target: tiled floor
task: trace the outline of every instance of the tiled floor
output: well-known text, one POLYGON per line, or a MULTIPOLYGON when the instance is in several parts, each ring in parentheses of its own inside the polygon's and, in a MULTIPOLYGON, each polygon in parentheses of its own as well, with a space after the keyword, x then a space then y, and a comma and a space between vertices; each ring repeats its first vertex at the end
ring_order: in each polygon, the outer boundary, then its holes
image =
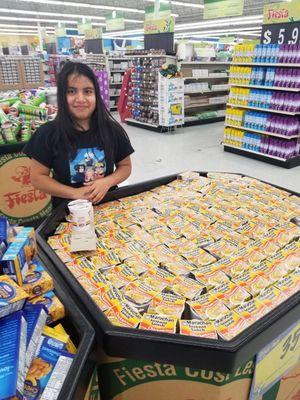
POLYGON ((221 144, 224 124, 220 122, 218 123, 210 124, 178 129, 176 134, 166 135, 126 125, 124 126, 136 151, 132 157, 133 163, 133 169, 132 174, 126 183, 130 184, 187 170, 236 172, 246 174, 286 188, 300 193, 300 166, 289 170, 269 164, 233 154, 225 152, 221 144))

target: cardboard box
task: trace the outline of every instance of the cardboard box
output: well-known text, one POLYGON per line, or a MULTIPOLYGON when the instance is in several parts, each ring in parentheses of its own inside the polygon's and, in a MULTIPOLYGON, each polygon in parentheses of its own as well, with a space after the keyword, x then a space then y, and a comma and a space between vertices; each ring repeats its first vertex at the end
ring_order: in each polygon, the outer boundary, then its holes
POLYGON ((0 276, 0 318, 4 317, 15 312, 20 310, 23 306, 25 301, 28 296, 27 293, 22 290, 12 279, 5 275, 0 276))
POLYGON ((109 357, 102 353, 102 362, 99 366, 98 370, 99 374, 99 383, 101 395, 101 400, 162 400, 248 400, 254 367, 254 362, 251 360, 231 374, 186 367, 181 367, 169 364, 163 364, 156 362, 115 358, 109 357))
POLYGON ((25 363, 26 339, 27 323, 21 311, 20 311, 0 319, 0 399, 9 399, 15 396, 19 399, 22 399, 25 374, 25 363))

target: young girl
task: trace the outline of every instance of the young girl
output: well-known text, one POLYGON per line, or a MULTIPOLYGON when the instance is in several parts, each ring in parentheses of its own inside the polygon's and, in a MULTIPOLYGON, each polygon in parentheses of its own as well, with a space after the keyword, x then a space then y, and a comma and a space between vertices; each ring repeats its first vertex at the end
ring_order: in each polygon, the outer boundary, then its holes
POLYGON ((74 62, 66 62, 59 75, 57 85, 58 111, 56 119, 40 127, 30 140, 24 149, 25 154, 31 158, 31 182, 34 187, 52 196, 53 205, 57 206, 62 199, 87 199, 95 203, 99 203, 109 190, 128 178, 131 172, 131 161, 130 156, 134 151, 125 131, 106 109, 101 97, 97 80, 92 70, 85 64, 74 62), (99 163, 102 167, 102 174, 94 173, 99 163))

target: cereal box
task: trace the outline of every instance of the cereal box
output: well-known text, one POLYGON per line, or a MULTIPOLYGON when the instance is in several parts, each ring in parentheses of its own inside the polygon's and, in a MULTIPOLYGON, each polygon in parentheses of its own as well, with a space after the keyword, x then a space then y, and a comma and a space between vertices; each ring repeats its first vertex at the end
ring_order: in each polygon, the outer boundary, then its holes
POLYGON ((176 331, 177 319, 178 318, 169 316, 152 314, 145 313, 142 318, 139 327, 139 329, 156 331, 167 333, 173 333, 173 335, 176 331))
POLYGON ((217 334, 215 328, 211 323, 201 320, 181 320, 179 321, 180 327, 180 334, 190 336, 195 336, 205 338, 214 339, 218 339, 217 334))
POLYGON ((8 315, 20 310, 24 306, 25 301, 28 297, 27 293, 15 283, 12 279, 5 275, 0 276, 0 318, 8 315))
POLYGON ((9 399, 15 396, 22 399, 25 374, 26 333, 27 329, 26 320, 20 311, 0 319, 0 372, 1 370, 0 379, 0 399, 9 399))
POLYGON ((50 291, 38 297, 32 298, 34 299, 29 300, 30 303, 35 304, 44 304, 46 307, 48 311, 47 324, 49 324, 63 318, 65 315, 65 310, 63 305, 53 291, 50 291))

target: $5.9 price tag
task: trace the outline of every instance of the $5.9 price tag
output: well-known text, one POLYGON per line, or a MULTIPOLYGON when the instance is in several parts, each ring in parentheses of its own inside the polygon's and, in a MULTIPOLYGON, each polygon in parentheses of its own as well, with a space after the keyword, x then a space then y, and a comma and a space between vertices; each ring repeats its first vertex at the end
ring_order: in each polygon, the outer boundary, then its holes
POLYGON ((300 21, 295 22, 285 23, 267 25, 263 25, 262 30, 261 43, 264 44, 300 44, 300 21))
POLYGON ((293 325, 276 339, 259 352, 256 359, 256 363, 255 372, 250 395, 250 400, 255 400, 265 393, 275 383, 291 368, 299 362, 300 358, 300 320, 297 323, 293 325))

